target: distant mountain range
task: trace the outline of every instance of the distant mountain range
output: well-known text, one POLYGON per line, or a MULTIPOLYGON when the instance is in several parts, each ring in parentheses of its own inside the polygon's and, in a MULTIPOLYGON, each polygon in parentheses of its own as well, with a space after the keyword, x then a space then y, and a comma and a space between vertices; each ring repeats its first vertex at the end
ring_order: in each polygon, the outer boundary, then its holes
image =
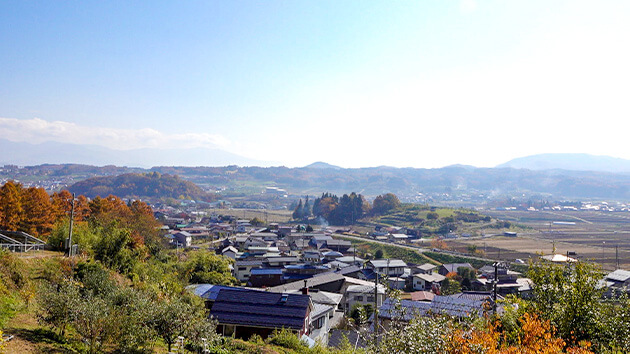
POLYGON ((200 148, 164 149, 149 148, 119 151, 95 145, 79 145, 54 142, 48 142, 40 144, 33 144, 21 142, 14 142, 4 139, 0 139, 0 165, 10 164, 24 166, 44 164, 81 164, 103 166, 108 165, 127 166, 148 168, 154 166, 226 166, 230 165, 249 166, 268 166, 272 163, 250 159, 218 149, 200 148))
POLYGON ((630 160, 606 156, 598 156, 586 154, 570 153, 557 153, 553 154, 540 154, 517 158, 496 166, 498 168, 511 168, 535 170, 551 170, 555 169, 559 170, 580 171, 593 171, 617 173, 622 173, 626 174, 630 173, 630 160))
POLYGON ((304 167, 305 168, 324 169, 328 169, 339 170, 344 169, 341 167, 333 165, 323 162, 316 162, 314 163, 313 163, 304 167))
MULTIPOLYGON (((455 165, 433 169, 381 167, 361 168, 344 168, 319 161, 301 168, 275 167, 257 167, 263 163, 246 159, 223 151, 206 149, 193 149, 171 150, 146 149, 121 152, 98 147, 51 143, 37 145, 9 142, 0 139, 0 164, 14 164, 28 167, 21 169, 0 169, 0 178, 21 180, 36 177, 43 181, 51 179, 56 181, 65 176, 76 182, 89 177, 118 175, 124 173, 138 173, 157 172, 161 174, 176 175, 212 190, 235 190, 237 194, 245 191, 259 193, 269 184, 285 189, 294 195, 318 195, 325 191, 340 194, 356 191, 369 196, 392 192, 408 201, 428 201, 429 196, 449 199, 457 195, 457 200, 473 199, 479 201, 508 196, 538 195, 542 198, 603 198, 630 201, 630 160, 582 154, 544 154, 515 159, 494 168, 480 168, 464 165, 455 165), (87 165, 56 165, 52 164, 68 161, 87 165), (157 166, 148 169, 110 166, 157 166), (102 165, 106 167, 85 166, 102 165)), ((101 185, 114 187, 116 183, 109 181, 101 185)), ((98 189, 101 180, 89 187, 98 189)))

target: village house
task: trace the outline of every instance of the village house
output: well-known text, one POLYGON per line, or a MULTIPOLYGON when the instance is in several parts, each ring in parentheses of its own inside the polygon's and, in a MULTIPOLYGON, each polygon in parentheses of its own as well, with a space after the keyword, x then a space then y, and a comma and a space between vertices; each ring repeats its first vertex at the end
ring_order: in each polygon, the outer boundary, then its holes
POLYGON ((234 273, 235 278, 241 282, 247 282, 251 274, 251 269, 261 267, 263 263, 262 260, 236 260, 234 267, 234 273))
POLYGON ((405 268, 407 268, 407 264, 403 261, 399 259, 382 259, 378 260, 370 260, 365 267, 371 270, 382 275, 398 277, 405 274, 405 268))
POLYGON ((416 274, 420 273, 425 274, 432 274, 437 268, 437 266, 433 264, 429 263, 424 263, 424 264, 416 266, 411 268, 412 274, 416 274))
POLYGON ((440 274, 436 273, 430 274, 419 273, 412 276, 412 289, 419 291, 430 291, 437 286, 439 287, 446 277, 440 274))
POLYGON ((252 290, 244 290, 222 289, 218 293, 210 311, 210 317, 217 321, 217 332, 225 336, 232 336, 243 339, 249 339, 254 333, 264 338, 268 337, 274 330, 283 328, 291 330, 299 336, 310 334, 311 316, 314 307, 309 295, 301 294, 278 293, 252 290))
MULTIPOLYGON (((369 305, 374 306, 375 302, 375 285, 352 285, 348 286, 344 295, 345 301, 344 305, 346 314, 347 313, 348 315, 355 305, 369 305)), ((380 307, 385 299, 385 288, 379 283, 376 292, 376 305, 380 307)))

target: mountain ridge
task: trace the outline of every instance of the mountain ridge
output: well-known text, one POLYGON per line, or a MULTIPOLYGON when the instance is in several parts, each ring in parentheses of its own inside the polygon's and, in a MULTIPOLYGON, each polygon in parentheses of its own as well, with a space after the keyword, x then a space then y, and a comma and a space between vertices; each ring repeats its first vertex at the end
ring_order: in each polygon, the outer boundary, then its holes
POLYGON ((630 160, 603 155, 594 155, 583 153, 544 153, 516 158, 496 166, 496 168, 507 168, 526 169, 539 171, 544 170, 591 171, 630 174, 630 160))

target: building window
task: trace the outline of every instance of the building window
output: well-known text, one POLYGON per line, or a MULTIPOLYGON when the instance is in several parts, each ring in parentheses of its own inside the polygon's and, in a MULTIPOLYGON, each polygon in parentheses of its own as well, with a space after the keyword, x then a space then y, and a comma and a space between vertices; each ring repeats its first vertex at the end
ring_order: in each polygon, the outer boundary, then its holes
POLYGON ((325 319, 325 317, 326 316, 318 318, 313 324, 313 327, 316 329, 320 329, 324 325, 325 319))
POLYGON ((363 301, 363 296, 355 296, 354 299, 356 301, 363 301))
POLYGON ((367 302, 374 302, 374 296, 368 296, 367 298, 367 302))

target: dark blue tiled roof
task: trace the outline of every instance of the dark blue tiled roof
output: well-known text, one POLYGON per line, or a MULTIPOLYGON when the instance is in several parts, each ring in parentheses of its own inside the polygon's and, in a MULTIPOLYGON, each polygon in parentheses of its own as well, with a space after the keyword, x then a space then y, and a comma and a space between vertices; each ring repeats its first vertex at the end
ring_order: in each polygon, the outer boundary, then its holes
POLYGON ((206 300, 215 301, 219 293, 223 289, 230 289, 239 291, 243 291, 246 289, 239 288, 220 285, 206 284, 201 284, 195 289, 194 293, 199 296, 206 300))
POLYGON ((308 279, 313 277, 313 275, 305 274, 287 273, 288 274, 284 274, 282 279, 286 281, 287 282, 292 282, 298 280, 308 279))
POLYGON ((216 319, 220 324, 229 324, 270 328, 279 328, 283 327, 298 330, 303 328, 310 301, 310 296, 299 294, 287 294, 250 290, 244 290, 222 289, 219 293, 212 308, 210 315, 216 319))

